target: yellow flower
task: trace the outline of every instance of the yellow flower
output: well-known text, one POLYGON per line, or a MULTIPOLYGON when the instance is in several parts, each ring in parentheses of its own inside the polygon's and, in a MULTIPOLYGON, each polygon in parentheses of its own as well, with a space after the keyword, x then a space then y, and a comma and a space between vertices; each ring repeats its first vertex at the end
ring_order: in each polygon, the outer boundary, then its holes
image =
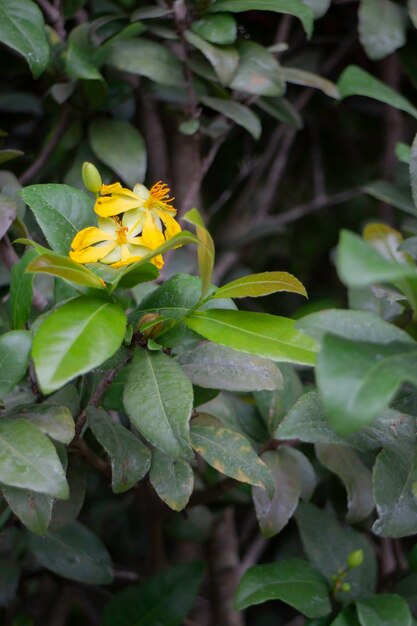
MULTIPOLYGON (((150 215, 146 215, 144 219, 132 220, 132 213, 125 213, 122 219, 115 217, 98 219, 98 227, 88 227, 77 233, 72 242, 70 256, 74 261, 84 264, 100 261, 113 267, 121 267, 137 261, 164 242, 164 237, 161 231, 156 232, 149 225, 150 215), (139 235, 142 230, 142 236, 139 235)), ((158 255, 151 260, 159 269, 163 266, 162 256, 158 255)))
POLYGON ((101 195, 96 201, 94 209, 100 217, 107 218, 124 213, 123 219, 128 227, 134 224, 142 231, 142 235, 150 242, 151 247, 157 247, 151 242, 159 240, 162 232, 163 240, 168 240, 182 230, 174 217, 177 211, 172 205, 174 198, 169 197, 170 188, 165 184, 159 181, 149 190, 142 184, 136 184, 132 191, 122 187, 120 183, 109 185, 101 185, 101 195))

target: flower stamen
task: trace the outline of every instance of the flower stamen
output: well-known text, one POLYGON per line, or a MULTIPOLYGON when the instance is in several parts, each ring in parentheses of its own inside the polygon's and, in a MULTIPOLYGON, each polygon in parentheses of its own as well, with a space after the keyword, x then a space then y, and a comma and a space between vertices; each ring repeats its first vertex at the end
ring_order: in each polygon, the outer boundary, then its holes
POLYGON ((175 212, 175 208, 172 206, 172 202, 176 199, 173 197, 169 198, 170 188, 166 184, 160 181, 153 185, 149 191, 150 193, 149 198, 145 201, 143 206, 151 210, 155 206, 162 209, 175 212))

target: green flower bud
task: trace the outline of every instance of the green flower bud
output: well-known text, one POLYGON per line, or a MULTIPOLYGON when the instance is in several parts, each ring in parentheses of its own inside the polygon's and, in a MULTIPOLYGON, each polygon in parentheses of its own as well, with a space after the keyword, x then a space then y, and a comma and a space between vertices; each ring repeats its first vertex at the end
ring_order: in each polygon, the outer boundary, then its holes
POLYGON ((98 193, 100 190, 102 185, 102 181, 101 176, 97 168, 92 163, 88 162, 84 162, 82 168, 82 178, 85 186, 87 190, 94 193, 98 193))
POLYGON ((341 590, 345 592, 349 592, 351 589, 351 584, 346 582, 341 585, 341 590))
POLYGON ((351 569, 358 567, 363 563, 364 557, 363 551, 361 548, 350 553, 347 560, 348 566, 351 569))
POLYGON ((145 313, 139 320, 137 326, 138 330, 142 333, 145 338, 149 339, 157 336, 163 327, 163 321, 158 321, 161 317, 155 313, 145 313), (147 324, 153 324, 150 326, 146 327, 147 324))

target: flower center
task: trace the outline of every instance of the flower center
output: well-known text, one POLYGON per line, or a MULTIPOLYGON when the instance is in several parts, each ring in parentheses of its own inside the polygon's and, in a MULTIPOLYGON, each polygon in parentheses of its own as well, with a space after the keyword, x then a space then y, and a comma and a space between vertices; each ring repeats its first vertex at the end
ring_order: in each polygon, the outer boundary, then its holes
POLYGON ((149 209, 151 209, 155 207, 164 210, 172 211, 175 215, 175 210, 172 204, 175 198, 174 197, 170 198, 169 196, 170 188, 166 184, 159 181, 158 183, 154 184, 150 190, 150 194, 148 198, 144 203, 144 206, 149 209))
POLYGON ((127 243, 127 239, 126 234, 128 231, 128 227, 124 227, 122 226, 118 229, 116 229, 117 241, 119 245, 125 244, 127 243))

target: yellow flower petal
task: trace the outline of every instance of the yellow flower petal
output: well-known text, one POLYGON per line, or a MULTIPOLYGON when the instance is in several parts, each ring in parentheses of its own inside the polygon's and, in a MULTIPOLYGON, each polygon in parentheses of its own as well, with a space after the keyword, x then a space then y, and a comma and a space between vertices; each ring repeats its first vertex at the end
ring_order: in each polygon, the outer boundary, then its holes
POLYGON ((148 212, 144 221, 141 239, 142 241, 142 245, 148 248, 153 249, 157 248, 164 243, 165 239, 162 232, 158 229, 152 216, 150 212, 148 212))
POLYGON ((158 215, 165 227, 165 237, 167 241, 169 239, 180 232, 181 232, 181 228, 178 222, 169 214, 158 209, 155 209, 155 211, 158 215))
POLYGON ((103 231, 96 227, 87 227, 77 233, 72 242, 71 247, 74 249, 84 248, 93 244, 103 241, 107 241, 115 239, 117 237, 103 231))
POLYGON ((127 195, 113 195, 111 196, 103 196, 98 198, 94 206, 95 212, 101 217, 108 217, 117 215, 121 213, 135 209, 141 206, 142 201, 136 197, 131 197, 127 195))
POLYGON ((107 244, 94 246, 90 246, 81 250, 81 249, 74 250, 69 252, 71 259, 77 262, 84 264, 96 262, 102 259, 112 251, 117 246, 117 242, 112 242, 107 244))

